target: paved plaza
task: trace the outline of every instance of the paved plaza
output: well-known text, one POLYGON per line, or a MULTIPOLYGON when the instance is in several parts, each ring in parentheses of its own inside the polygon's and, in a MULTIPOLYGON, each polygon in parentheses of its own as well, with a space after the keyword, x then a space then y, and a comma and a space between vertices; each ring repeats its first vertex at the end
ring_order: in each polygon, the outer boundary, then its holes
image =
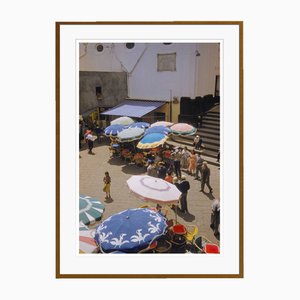
MULTIPOLYGON (((102 220, 104 220, 113 214, 129 208, 139 207, 146 204, 145 202, 132 195, 127 186, 126 181, 133 175, 147 174, 145 168, 137 166, 131 163, 127 163, 120 158, 110 158, 109 146, 106 140, 99 143, 95 142, 93 151, 95 155, 88 154, 88 150, 84 146, 80 153, 80 193, 89 196, 99 198, 101 202, 105 205, 105 211, 102 220), (112 199, 105 200, 105 194, 102 190, 103 186, 103 179, 105 171, 109 172, 112 180, 111 185, 111 195, 112 199)), ((219 198, 220 189, 219 186, 220 171, 218 167, 213 165, 209 165, 211 170, 210 183, 213 189, 213 194, 208 193, 208 189, 206 186, 203 193, 200 192, 200 181, 196 180, 191 176, 183 172, 190 183, 191 187, 188 193, 188 206, 189 214, 184 214, 178 211, 178 222, 187 225, 197 225, 199 229, 199 234, 205 236, 214 243, 219 244, 219 242, 215 237, 210 227, 211 203, 214 198, 219 198)), ((174 219, 174 212, 168 208, 168 218, 174 219)))

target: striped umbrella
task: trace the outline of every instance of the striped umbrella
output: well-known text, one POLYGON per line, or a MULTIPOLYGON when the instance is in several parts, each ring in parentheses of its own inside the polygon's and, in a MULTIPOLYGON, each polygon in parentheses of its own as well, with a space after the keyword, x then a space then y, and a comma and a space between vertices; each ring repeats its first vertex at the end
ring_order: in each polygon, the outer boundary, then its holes
POLYGON ((120 117, 112 121, 111 120, 111 125, 121 125, 128 126, 134 123, 134 120, 132 118, 124 116, 125 117, 120 117))
POLYGON ((162 126, 169 127, 173 125, 174 123, 169 122, 165 121, 158 121, 152 124, 151 125, 150 127, 158 126, 162 126))
POLYGON ((136 127, 145 129, 150 127, 150 124, 146 122, 136 122, 132 124, 128 127, 130 128, 134 128, 136 127))
POLYGON ((119 142, 129 142, 140 139, 144 134, 144 129, 136 127, 134 128, 129 128, 125 129, 122 131, 118 133, 117 138, 119 142))
POLYGON ((171 131, 170 128, 163 126, 156 126, 148 128, 145 132, 145 134, 156 133, 162 133, 166 135, 167 135, 172 132, 171 131))
POLYGON ((144 136, 137 145, 137 148, 142 149, 150 149, 155 148, 161 145, 163 145, 168 138, 169 137, 164 134, 160 133, 151 133, 144 136))
POLYGON ((79 253, 93 253, 97 252, 98 248, 98 246, 94 238, 95 234, 95 229, 91 230, 90 230, 81 222, 80 221, 79 228, 79 253))
POLYGON ((169 128, 171 129, 173 134, 176 135, 192 135, 196 133, 197 129, 191 125, 186 123, 178 123, 173 125, 169 128))
POLYGON ((80 195, 79 202, 79 221, 86 225, 89 225, 98 221, 101 220, 102 215, 105 209, 103 204, 98 200, 100 199, 90 197, 85 195, 80 195))
POLYGON ((104 130, 104 132, 106 136, 110 136, 112 137, 117 136, 118 133, 122 131, 126 128, 124 125, 111 125, 107 127, 104 130))

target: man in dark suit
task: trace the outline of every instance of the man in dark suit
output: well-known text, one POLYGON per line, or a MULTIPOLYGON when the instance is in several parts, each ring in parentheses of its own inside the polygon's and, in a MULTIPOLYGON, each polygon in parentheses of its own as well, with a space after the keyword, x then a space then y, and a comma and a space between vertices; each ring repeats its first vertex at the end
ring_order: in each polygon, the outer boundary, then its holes
POLYGON ((187 202, 187 198, 188 190, 190 189, 190 185, 188 181, 187 181, 185 176, 183 175, 182 174, 181 181, 178 188, 181 192, 182 194, 180 200, 181 207, 180 211, 184 213, 188 213, 187 202))

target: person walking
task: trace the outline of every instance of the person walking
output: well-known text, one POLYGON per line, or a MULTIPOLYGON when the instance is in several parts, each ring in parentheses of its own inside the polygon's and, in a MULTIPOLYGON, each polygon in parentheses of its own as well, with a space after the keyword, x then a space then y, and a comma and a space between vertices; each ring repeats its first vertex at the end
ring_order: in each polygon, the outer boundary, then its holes
POLYGON ((106 170, 105 175, 103 179, 104 186, 103 188, 103 192, 107 193, 106 194, 106 195, 105 199, 109 199, 111 198, 110 191, 111 182, 111 178, 109 174, 106 170))
POLYGON ((189 163, 188 172, 192 175, 194 175, 196 171, 197 156, 195 151, 194 148, 191 152, 189 159, 189 163))
POLYGON ((188 190, 190 189, 190 185, 188 181, 186 179, 185 175, 182 175, 181 180, 181 181, 178 188, 181 192, 182 193, 180 199, 180 203, 181 207, 180 211, 183 213, 188 213, 187 200, 188 190))
POLYGON ((95 153, 92 151, 94 146, 94 139, 91 133, 91 130, 88 130, 85 136, 86 142, 87 140, 88 147, 89 149, 88 154, 90 154, 94 155, 95 153))
POLYGON ((215 237, 219 240, 220 238, 220 233, 219 229, 220 223, 220 200, 218 199, 214 199, 211 208, 212 206, 211 218, 211 222, 210 227, 214 232, 215 237))
POLYGON ((211 186, 210 185, 210 168, 208 166, 206 161, 204 161, 202 167, 202 173, 201 184, 201 188, 200 192, 204 192, 204 189, 205 183, 209 189, 209 191, 211 194, 213 190, 211 186))
POLYGON ((196 169, 195 180, 199 180, 197 179, 201 180, 202 174, 201 176, 203 161, 204 161, 201 156, 200 153, 197 157, 196 169), (201 177, 199 177, 199 172, 200 174, 201 177))

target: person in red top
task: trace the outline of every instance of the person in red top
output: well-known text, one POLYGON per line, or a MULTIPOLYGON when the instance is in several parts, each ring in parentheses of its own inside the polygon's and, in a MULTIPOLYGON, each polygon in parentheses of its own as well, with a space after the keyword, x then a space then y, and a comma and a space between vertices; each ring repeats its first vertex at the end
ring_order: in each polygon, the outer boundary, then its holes
POLYGON ((173 179, 172 172, 168 171, 170 172, 167 172, 167 176, 165 177, 165 181, 170 182, 168 183, 173 183, 173 179))

